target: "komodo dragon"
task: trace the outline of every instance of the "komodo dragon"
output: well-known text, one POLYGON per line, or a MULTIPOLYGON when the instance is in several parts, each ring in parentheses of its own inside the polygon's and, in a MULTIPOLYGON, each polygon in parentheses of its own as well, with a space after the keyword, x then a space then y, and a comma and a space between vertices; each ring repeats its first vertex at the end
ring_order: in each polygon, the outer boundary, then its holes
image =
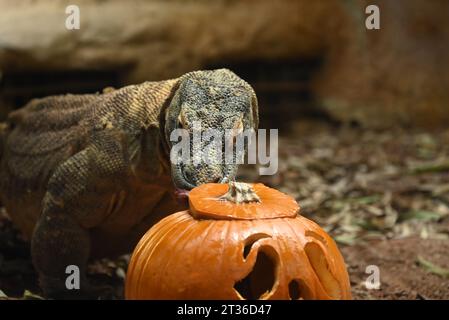
MULTIPOLYGON (((34 99, 21 109, 11 113, 3 127, 1 143, 1 161, 0 184, 1 200, 12 220, 31 242, 32 259, 39 276, 39 281, 45 295, 51 297, 80 297, 95 292, 86 279, 86 267, 89 258, 114 255, 132 251, 138 240, 150 226, 166 215, 182 208, 173 197, 177 190, 188 190, 205 182, 225 182, 234 179, 238 164, 223 164, 191 163, 171 164, 169 154, 173 143, 169 137, 173 129, 182 128, 192 131, 192 123, 199 120, 203 129, 212 128, 223 130, 232 128, 257 129, 258 119, 257 99, 251 86, 228 69, 190 72, 176 79, 127 86, 117 90, 107 90, 101 94, 65 95, 34 99), (80 290, 68 290, 65 286, 67 265, 79 266, 81 276, 80 290)), ((206 156, 205 141, 198 152, 206 156)))

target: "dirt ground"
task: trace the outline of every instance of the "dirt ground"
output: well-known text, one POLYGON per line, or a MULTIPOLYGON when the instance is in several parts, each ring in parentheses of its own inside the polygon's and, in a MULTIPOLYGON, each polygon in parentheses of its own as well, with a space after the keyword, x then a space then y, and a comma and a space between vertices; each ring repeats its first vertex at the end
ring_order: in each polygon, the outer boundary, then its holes
POLYGON ((449 299, 449 283, 447 270, 445 275, 429 272, 429 267, 424 266, 423 261, 436 261, 440 266, 449 267, 449 242, 444 240, 424 239, 409 237, 411 238, 373 241, 368 244, 342 247, 342 251, 350 274, 353 296, 357 299, 449 299), (368 265, 375 265, 379 267, 380 275, 380 289, 367 289, 365 282, 369 274, 365 272, 368 265))
MULTIPOLYGON (((273 176, 258 177, 253 169, 243 168, 240 177, 242 181, 259 181, 293 195, 299 201, 303 215, 317 222, 335 238, 342 252, 348 267, 354 299, 449 299, 449 131, 428 132, 404 130, 370 131, 352 127, 336 127, 328 124, 307 121, 291 123, 291 130, 280 131, 279 154, 279 173, 273 176), (369 265, 379 267, 380 289, 366 289, 365 282, 369 276, 366 269, 369 265)), ((12 226, 6 214, 3 210, 0 215, 0 295, 21 298, 39 298, 40 293, 30 260, 28 244, 22 241, 12 226)), ((89 273, 96 283, 110 285, 116 293, 111 298, 122 299, 123 281, 129 256, 124 256, 114 260, 102 260, 91 262, 89 273)))

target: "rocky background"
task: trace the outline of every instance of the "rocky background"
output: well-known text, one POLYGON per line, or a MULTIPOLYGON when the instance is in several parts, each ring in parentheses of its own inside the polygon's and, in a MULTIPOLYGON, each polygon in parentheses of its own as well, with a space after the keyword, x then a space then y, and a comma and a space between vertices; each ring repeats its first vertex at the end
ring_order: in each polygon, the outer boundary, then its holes
POLYGON ((64 25, 66 6, 75 2, 56 0, 0 0, 0 68, 3 100, 11 109, 27 101, 30 97, 70 91, 91 92, 108 85, 119 86, 132 83, 176 77, 191 70, 216 67, 229 67, 248 79, 267 96, 268 103, 261 106, 266 109, 274 108, 270 95, 293 97, 288 109, 296 114, 304 111, 310 103, 303 98, 313 99, 312 112, 323 112, 338 121, 358 123, 368 127, 413 126, 444 126, 449 119, 449 58, 449 25, 447 18, 449 3, 444 0, 372 0, 277 0, 134 0, 130 1, 108 0, 77 0, 81 13, 81 30, 67 31, 64 25), (368 4, 378 4, 381 14, 381 30, 366 30, 365 25, 365 9, 368 4))
MULTIPOLYGON (((259 96, 262 127, 279 128, 280 140, 280 166, 278 175, 258 178, 250 167, 241 171, 241 180, 258 180, 295 196, 301 205, 303 214, 319 223, 336 239, 347 261, 355 299, 449 299, 449 132, 447 128, 449 117, 449 2, 445 0, 135 0, 128 1, 110 0, 0 0, 0 120, 5 119, 8 112, 23 105, 32 98, 56 94, 97 92, 108 86, 120 87, 129 84, 174 77, 196 69, 228 67, 252 84, 259 96), (365 268, 371 263, 380 267, 382 284, 380 290, 367 290, 364 284, 366 277, 365 268), (77 3, 81 12, 81 29, 69 31, 65 27, 65 7, 77 3), (380 7, 380 30, 366 30, 365 25, 365 7, 374 3, 380 7)), ((29 257, 29 246, 13 228, 6 212, 0 211, 0 295, 19 298, 39 298, 40 293, 29 257)), ((129 255, 117 259, 93 261, 89 270, 97 282, 115 287, 117 294, 112 298, 122 298, 122 285, 129 255)))

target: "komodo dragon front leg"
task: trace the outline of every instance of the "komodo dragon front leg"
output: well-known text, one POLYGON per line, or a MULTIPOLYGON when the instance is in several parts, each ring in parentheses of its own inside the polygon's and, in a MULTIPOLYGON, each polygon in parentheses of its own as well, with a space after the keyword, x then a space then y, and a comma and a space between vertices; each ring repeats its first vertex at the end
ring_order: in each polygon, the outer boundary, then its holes
POLYGON ((69 291, 65 286, 66 272, 67 266, 74 265, 79 268, 81 277, 81 292, 85 293, 90 291, 86 279, 86 269, 91 247, 89 229, 97 225, 108 214, 104 208, 105 200, 117 190, 118 182, 127 174, 129 159, 126 141, 120 133, 110 130, 105 130, 93 136, 92 141, 86 148, 59 165, 50 179, 43 203, 43 211, 35 229, 32 241, 32 255, 33 261, 39 273, 41 285, 47 296, 82 296, 77 292, 69 291))

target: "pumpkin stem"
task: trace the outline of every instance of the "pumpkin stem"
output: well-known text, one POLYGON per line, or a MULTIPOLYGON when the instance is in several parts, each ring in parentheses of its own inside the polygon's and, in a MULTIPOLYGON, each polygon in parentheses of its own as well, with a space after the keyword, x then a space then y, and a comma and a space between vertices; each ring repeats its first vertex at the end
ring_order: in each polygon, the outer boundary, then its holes
POLYGON ((227 193, 219 197, 219 201, 220 200, 230 201, 238 204, 241 203, 260 202, 260 198, 255 192, 253 188, 249 184, 240 182, 230 181, 228 185, 229 185, 229 189, 228 189, 227 193))

